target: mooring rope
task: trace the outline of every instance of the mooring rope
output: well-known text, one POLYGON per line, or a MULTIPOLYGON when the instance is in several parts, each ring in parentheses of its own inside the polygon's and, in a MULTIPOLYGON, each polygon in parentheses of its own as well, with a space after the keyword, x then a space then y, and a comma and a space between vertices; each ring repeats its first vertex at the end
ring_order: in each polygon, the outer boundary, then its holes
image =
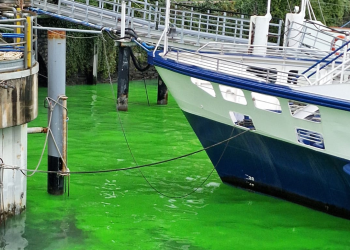
MULTIPOLYGON (((27 177, 30 177, 34 175, 38 169, 41 163, 43 156, 48 140, 49 133, 52 117, 52 109, 50 109, 50 112, 48 125, 48 129, 45 140, 41 155, 39 159, 38 163, 35 169, 32 173, 28 175, 25 173, 24 173, 23 169, 20 169, 21 173, 27 177)), ((49 102, 48 98, 45 99, 49 102)))
POLYGON ((84 171, 71 171, 67 172, 59 171, 34 170, 28 169, 23 169, 19 168, 16 166, 12 166, 4 164, 0 164, 0 168, 6 169, 19 170, 30 172, 45 173, 49 173, 61 175, 72 174, 93 174, 104 173, 113 172, 124 171, 128 170, 137 169, 154 166, 173 161, 193 155, 217 146, 236 138, 250 131, 251 130, 246 130, 234 136, 228 138, 224 140, 201 149, 179 156, 164 160, 156 162, 140 165, 129 167, 124 168, 108 169, 104 170, 84 171))
MULTIPOLYGON (((123 133, 124 138, 128 148, 130 154, 135 164, 138 165, 138 164, 134 155, 132 151, 125 132, 123 124, 122 124, 118 108, 118 102, 115 96, 113 89, 110 73, 109 68, 109 64, 107 59, 107 55, 106 51, 105 46, 104 47, 104 49, 107 66, 109 77, 110 83, 112 87, 113 95, 113 96, 115 100, 118 118, 119 123, 123 133)), ((177 198, 180 196, 173 196, 167 195, 163 193, 153 186, 141 170, 140 166, 139 168, 138 166, 137 168, 141 175, 151 188, 158 193, 166 197, 171 198, 177 198)), ((190 192, 180 197, 185 197, 189 195, 194 192, 190 192)), ((198 187, 194 190, 198 190, 200 188, 198 187)), ((208 175, 210 176, 212 172, 208 175)), ((202 185, 205 183, 203 182, 201 185, 202 185)), ((103 41, 103 46, 104 44, 104 42, 103 41)))
MULTIPOLYGON (((41 173, 62 175, 79 174, 93 174, 113 172, 124 171, 135 169, 138 169, 145 180, 152 189, 161 195, 170 198, 183 198, 188 196, 197 191, 210 177, 218 165, 222 158, 227 148, 229 141, 242 135, 248 132, 249 130, 245 130, 234 136, 232 136, 234 131, 234 127, 233 127, 229 138, 201 149, 183 155, 160 161, 147 164, 139 165, 138 164, 129 144, 124 127, 122 123, 118 108, 118 106, 116 106, 118 116, 118 120, 123 133, 124 138, 128 148, 130 154, 136 166, 121 168, 101 170, 87 171, 69 171, 66 164, 63 160, 60 150, 59 150, 54 138, 53 139, 56 147, 65 166, 68 171, 65 172, 61 171, 50 171, 38 170, 43 156, 44 151, 46 147, 49 133, 53 138, 53 135, 50 129, 51 120, 53 109, 56 105, 62 106, 64 108, 58 101, 61 97, 59 97, 56 101, 51 98, 47 97, 46 99, 49 104, 50 109, 50 113, 48 129, 44 145, 41 156, 37 165, 34 170, 28 169, 22 169, 17 166, 13 166, 7 165, 2 161, 0 164, 0 170, 2 171, 5 169, 20 170, 24 175, 28 177, 33 175, 36 173, 41 173), (193 155, 204 151, 222 144, 226 143, 225 147, 222 152, 217 162, 210 172, 200 185, 195 188, 190 192, 180 196, 173 196, 167 195, 160 191, 150 183, 150 182, 141 170, 141 168, 153 166, 173 161, 193 155), (24 172, 33 172, 29 175, 25 174, 24 172), (50 101, 54 102, 54 105, 52 107, 50 101)), ((109 78, 109 81, 111 86, 114 102, 118 105, 114 90, 110 72, 110 70, 106 51, 105 40, 102 35, 102 40, 109 78)))

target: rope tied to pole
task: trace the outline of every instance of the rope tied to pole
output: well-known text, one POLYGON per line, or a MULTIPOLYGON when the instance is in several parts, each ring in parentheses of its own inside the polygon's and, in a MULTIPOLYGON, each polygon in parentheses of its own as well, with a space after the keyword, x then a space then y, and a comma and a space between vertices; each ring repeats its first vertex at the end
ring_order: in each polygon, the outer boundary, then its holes
MULTIPOLYGON (((104 170, 86 171, 69 171, 65 172, 59 171, 49 171, 25 169, 18 169, 21 171, 33 172, 42 173, 54 173, 63 175, 68 173, 71 174, 90 174, 107 173, 112 172, 125 171, 134 169, 138 169, 157 165, 173 161, 193 155, 204 151, 222 144, 230 141, 250 131, 249 129, 243 131, 236 135, 230 137, 224 140, 217 143, 201 149, 194 151, 190 153, 179 156, 164 160, 156 162, 140 165, 129 167, 124 168, 108 169, 104 170)), ((7 167, 2 168, 7 170, 7 167)))

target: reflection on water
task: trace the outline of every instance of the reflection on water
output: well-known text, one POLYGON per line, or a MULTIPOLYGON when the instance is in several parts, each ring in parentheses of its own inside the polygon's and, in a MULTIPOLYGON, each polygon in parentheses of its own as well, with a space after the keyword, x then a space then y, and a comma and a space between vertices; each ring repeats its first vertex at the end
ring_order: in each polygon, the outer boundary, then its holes
POLYGON ((5 250, 21 250, 28 246, 28 242, 24 237, 23 239, 23 235, 25 232, 25 224, 26 216, 24 212, 23 214, 7 219, 5 223, 1 226, 0 245, 0 249, 5 250))

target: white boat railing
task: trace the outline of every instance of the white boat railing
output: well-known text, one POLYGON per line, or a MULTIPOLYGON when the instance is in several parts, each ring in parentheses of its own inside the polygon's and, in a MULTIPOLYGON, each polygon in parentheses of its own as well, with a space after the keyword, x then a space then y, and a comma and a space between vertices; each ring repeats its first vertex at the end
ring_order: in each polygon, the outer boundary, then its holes
POLYGON ((333 83, 334 79, 335 79, 339 78, 338 83, 343 83, 349 80, 349 75, 345 75, 344 73, 349 69, 350 69, 350 58, 346 55, 348 55, 346 50, 345 49, 343 56, 343 63, 335 67, 334 63, 332 63, 331 67, 332 69, 320 76, 322 72, 319 65, 318 66, 315 75, 316 73, 316 81, 313 82, 312 85, 330 84, 333 83))
POLYGON ((349 53, 350 48, 349 47, 350 41, 347 41, 339 47, 307 69, 301 73, 304 75, 309 74, 306 78, 310 78, 315 75, 316 79, 313 85, 329 84, 336 83, 343 83, 349 81, 349 72, 346 71, 349 69, 349 53), (342 59, 341 63, 336 66, 336 62, 338 62, 342 59), (307 72, 312 72, 311 74, 307 72))
POLYGON ((325 26, 321 24, 310 21, 306 21, 303 23, 292 22, 286 36, 285 46, 292 47, 302 47, 319 49, 326 50, 335 50, 343 44, 347 42, 345 33, 336 30, 325 26))
POLYGON ((241 77, 252 80, 260 82, 264 82, 268 84, 272 84, 302 86, 308 86, 313 84, 310 79, 303 75, 292 72, 279 71, 273 68, 267 68, 255 66, 250 65, 231 60, 219 58, 215 57, 209 53, 202 53, 187 51, 179 49, 180 50, 168 52, 164 57, 168 60, 168 59, 173 60, 177 63, 192 65, 208 70, 232 76, 241 77))
POLYGON ((261 82, 271 83, 285 85, 303 86, 329 84, 340 84, 348 81, 350 73, 350 59, 347 53, 338 55, 336 50, 333 54, 329 54, 324 51, 318 51, 314 49, 298 48, 269 47, 267 55, 269 55, 271 59, 275 59, 278 64, 282 64, 289 60, 310 59, 310 55, 313 55, 313 59, 325 64, 322 68, 320 63, 316 63, 313 67, 316 71, 309 75, 305 74, 309 71, 306 71, 302 74, 277 70, 275 68, 261 67, 254 65, 240 62, 237 60, 241 57, 266 59, 266 56, 257 56, 249 53, 254 46, 240 45, 232 45, 225 48, 225 44, 216 43, 215 45, 220 45, 222 50, 211 53, 209 44, 202 47, 196 52, 179 49, 168 52, 164 57, 167 59, 173 60, 178 63, 192 65, 223 74, 231 75, 261 82), (231 52, 224 54, 219 51, 231 52), (322 59, 326 54, 327 59, 322 59))
MULTIPOLYGON (((252 52, 254 48, 266 48, 266 53, 265 57, 280 57, 284 59, 291 59, 296 60, 300 59, 315 60, 319 60, 323 58, 328 55, 329 55, 329 51, 324 51, 316 49, 311 48, 296 48, 292 47, 272 46, 249 45, 245 44, 220 43, 220 42, 210 42, 199 48, 196 52, 203 53, 218 53, 222 55, 232 55, 236 54, 243 55, 248 55, 252 56, 252 52)), ((335 55, 329 59, 335 58, 337 56, 335 55)))

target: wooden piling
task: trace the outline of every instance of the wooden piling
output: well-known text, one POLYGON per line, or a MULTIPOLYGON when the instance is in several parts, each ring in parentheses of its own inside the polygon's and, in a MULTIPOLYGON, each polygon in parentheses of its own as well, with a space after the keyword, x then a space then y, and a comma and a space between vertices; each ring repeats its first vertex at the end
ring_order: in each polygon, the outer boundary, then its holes
POLYGON ((168 91, 167 87, 164 82, 158 74, 158 87, 157 104, 160 105, 167 105, 168 101, 168 91))
POLYGON ((120 111, 127 111, 128 109, 128 103, 129 83, 129 79, 130 57, 130 51, 131 49, 129 44, 127 43, 119 43, 118 68, 118 77, 117 81, 118 85, 117 100, 117 109, 120 111))

